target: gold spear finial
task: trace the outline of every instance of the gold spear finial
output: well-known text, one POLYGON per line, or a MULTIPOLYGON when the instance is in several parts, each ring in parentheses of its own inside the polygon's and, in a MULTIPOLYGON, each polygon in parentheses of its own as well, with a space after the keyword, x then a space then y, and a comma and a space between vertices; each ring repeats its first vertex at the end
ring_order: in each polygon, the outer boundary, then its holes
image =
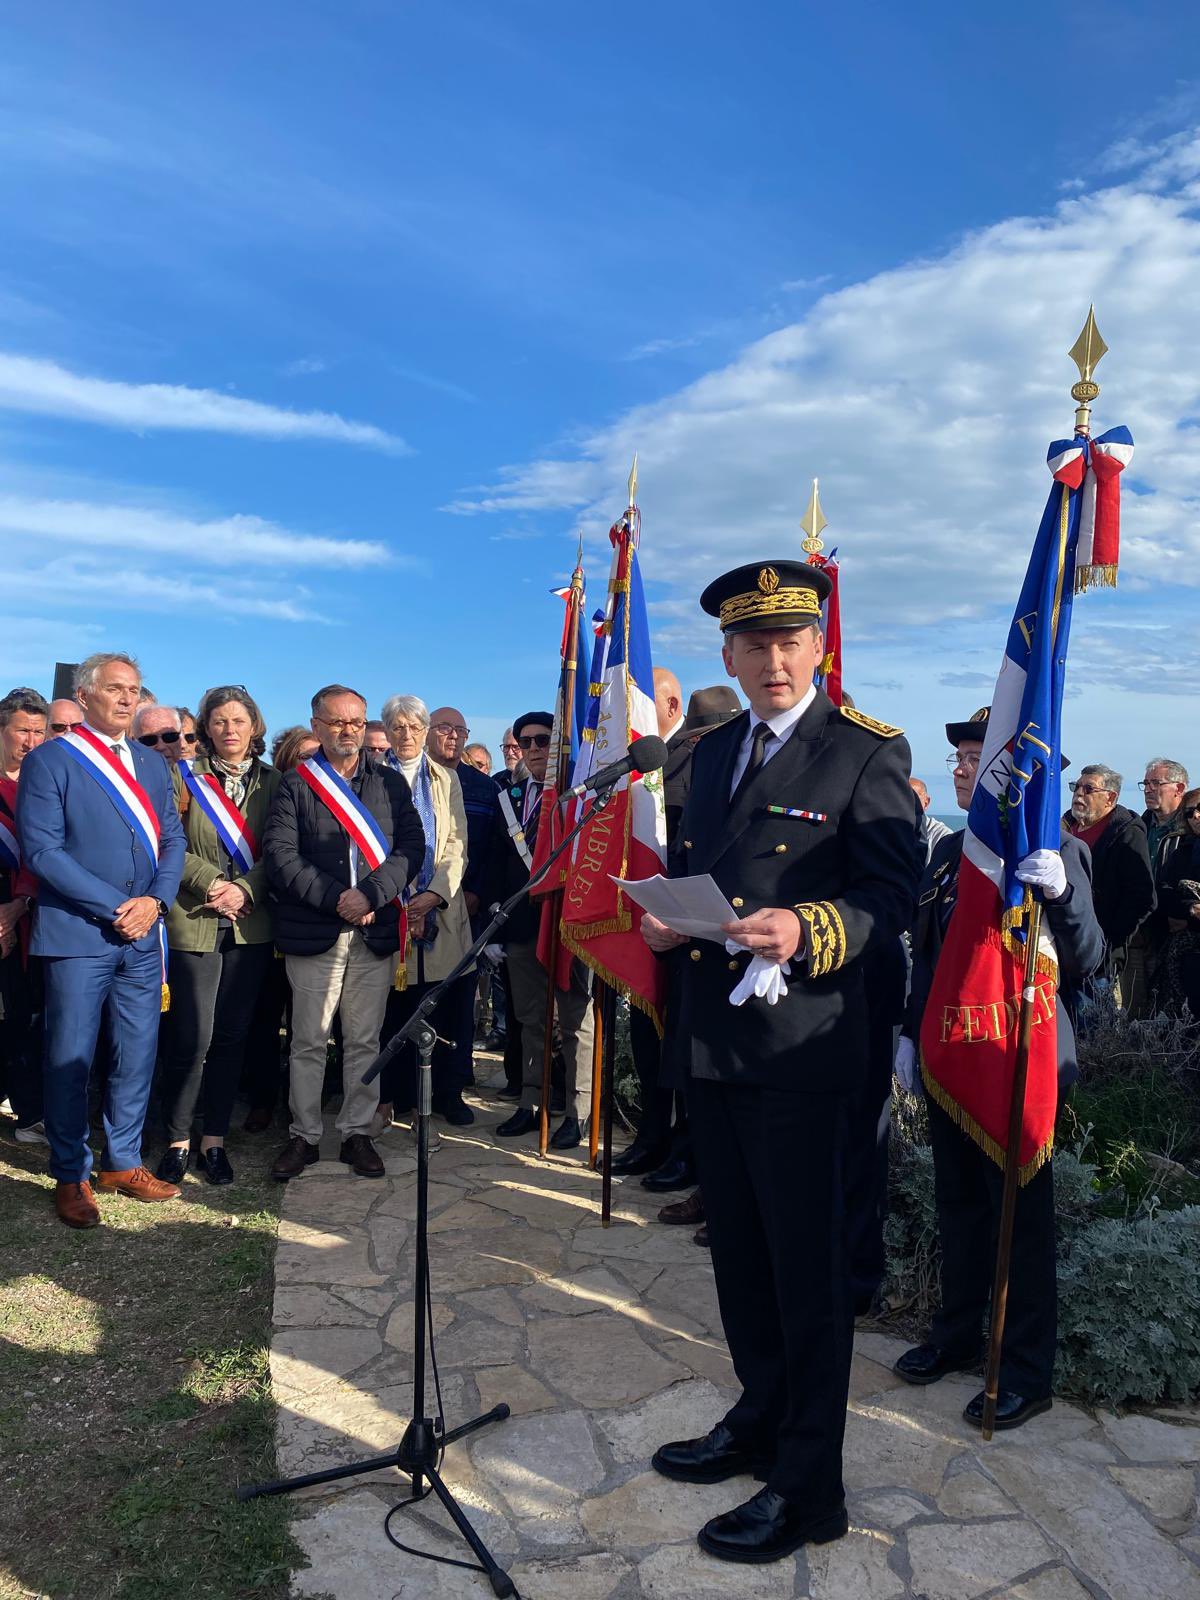
POLYGON ((1090 430, 1090 404, 1099 396, 1100 388, 1092 379, 1093 371, 1108 349, 1097 328, 1092 304, 1083 328, 1069 355, 1079 369, 1080 379, 1071 389, 1071 395, 1078 403, 1075 426, 1076 433, 1087 436, 1090 430))
POLYGON ((807 535, 801 546, 809 557, 821 553, 824 547, 820 534, 827 525, 827 520, 821 510, 819 499, 819 480, 814 477, 810 502, 800 525, 807 535))
POLYGON ((638 483, 638 456, 635 450, 633 461, 628 480, 628 504, 630 511, 635 507, 638 483))

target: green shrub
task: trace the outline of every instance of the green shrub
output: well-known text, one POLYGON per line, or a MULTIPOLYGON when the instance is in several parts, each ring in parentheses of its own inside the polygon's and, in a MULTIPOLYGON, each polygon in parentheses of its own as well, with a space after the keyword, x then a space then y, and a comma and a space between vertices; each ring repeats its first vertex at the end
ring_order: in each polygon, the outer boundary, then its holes
POLYGON ((1192 1400, 1200 1390, 1200 1206, 1174 1211, 1157 1211, 1128 1221, 1102 1217, 1059 1246, 1059 1328, 1056 1388, 1084 1400, 1118 1404, 1192 1400))

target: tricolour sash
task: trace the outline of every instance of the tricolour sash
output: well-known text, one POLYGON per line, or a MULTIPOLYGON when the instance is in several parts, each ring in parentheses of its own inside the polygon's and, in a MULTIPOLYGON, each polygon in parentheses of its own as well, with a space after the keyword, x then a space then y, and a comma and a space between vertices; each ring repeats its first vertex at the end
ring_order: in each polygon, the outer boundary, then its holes
POLYGON ((357 846, 373 872, 390 854, 387 840, 378 822, 343 778, 335 772, 322 753, 318 753, 299 763, 296 769, 302 779, 333 815, 357 846))
POLYGON ((183 781, 191 796, 214 828, 232 863, 243 872, 249 872, 261 854, 259 845, 243 814, 228 796, 219 780, 212 774, 196 774, 190 765, 180 762, 183 781))
MULTIPOLYGON (((159 821, 148 793, 128 772, 123 762, 110 746, 83 724, 77 724, 73 730, 60 738, 59 742, 80 766, 93 777, 142 845, 155 868, 159 859, 159 821)), ((162 986, 161 1011, 169 1010, 169 991, 167 979, 167 948, 164 923, 160 916, 158 926, 162 966, 162 986)))
POLYGON ((498 793, 498 801, 507 830, 521 859, 527 870, 532 868, 532 856, 522 824, 518 819, 508 791, 502 788, 498 793))

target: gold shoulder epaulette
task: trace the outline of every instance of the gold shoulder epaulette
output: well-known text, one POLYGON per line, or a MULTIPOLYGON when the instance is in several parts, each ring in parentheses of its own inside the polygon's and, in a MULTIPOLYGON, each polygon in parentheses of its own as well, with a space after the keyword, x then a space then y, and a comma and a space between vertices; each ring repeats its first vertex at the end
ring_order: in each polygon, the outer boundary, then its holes
POLYGON ((840 714, 848 720, 883 738, 890 738, 903 734, 904 730, 873 718, 855 709, 844 705, 839 708, 840 714))

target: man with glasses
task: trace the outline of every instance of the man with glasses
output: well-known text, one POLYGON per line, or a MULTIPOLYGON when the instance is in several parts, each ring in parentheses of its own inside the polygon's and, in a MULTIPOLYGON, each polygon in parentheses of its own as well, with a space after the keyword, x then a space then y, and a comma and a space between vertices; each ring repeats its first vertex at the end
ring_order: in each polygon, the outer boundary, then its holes
POLYGON ((512 727, 504 731, 501 744, 502 764, 502 771, 496 775, 497 786, 502 786, 508 775, 512 774, 522 759, 521 747, 512 727))
POLYGON ((56 699, 50 703, 46 735, 47 740, 59 738, 73 729, 84 718, 81 709, 76 701, 69 699, 56 699))
MULTIPOLYGON (((1186 834, 1186 824, 1180 807, 1189 782, 1187 770, 1181 763, 1167 758, 1154 758, 1146 766, 1144 779, 1138 784, 1146 803, 1141 819, 1146 828, 1149 856, 1157 887, 1162 870, 1186 834)), ((1133 1016, 1144 1015, 1149 1008, 1151 986, 1162 950, 1168 935, 1167 918, 1161 907, 1157 907, 1135 932, 1130 940, 1126 965, 1122 980, 1122 994, 1126 1010, 1133 1016)))
MULTIPOLYGON (((991 1288, 1003 1185, 1002 1170, 931 1096, 926 1100, 934 1167, 938 1230, 941 1249, 941 1303, 926 1341, 899 1356, 893 1371, 911 1385, 926 1386, 953 1372, 978 1370, 982 1357, 983 1325, 991 1288)), ((1056 1266, 1053 1164, 1048 1162, 1018 1190, 999 1385, 996 1430, 1013 1429, 1049 1407, 1056 1342, 1056 1266)), ((1068 834, 1059 851, 1035 851, 1017 868, 1018 879, 1042 890, 1046 926, 1054 940, 1058 966, 1057 1044, 1059 1093, 1077 1076, 1073 1020, 1079 990, 1103 958, 1103 940, 1093 908, 1088 850, 1068 834)), ((956 900, 964 833, 960 830, 939 841, 921 882, 913 938, 910 994, 896 1059, 896 1075, 905 1090, 922 1092, 916 1041, 956 900)), ((970 810, 990 712, 985 706, 966 721, 947 724, 946 735, 955 752, 949 760, 959 809, 970 810)), ((968 1424, 981 1426, 983 1393, 970 1400, 963 1413, 968 1424)))
POLYGON ((422 866, 426 837, 407 783, 399 772, 365 755, 366 702, 355 690, 334 683, 313 695, 311 727, 322 748, 283 777, 263 838, 263 856, 274 895, 276 947, 284 954, 293 998, 290 1064, 291 1137, 273 1165, 272 1176, 281 1182, 294 1178, 319 1159, 327 1045, 336 1015, 341 1017, 343 1050, 343 1102, 336 1124, 343 1137, 339 1158, 361 1177, 383 1177, 384 1165, 368 1133, 380 1100, 377 1084, 363 1086, 361 1076, 377 1053, 399 942, 397 899, 422 866))
POLYGON ((1069 785, 1072 795, 1071 807, 1062 820, 1066 831, 1087 845, 1092 855, 1093 898, 1096 916, 1107 943, 1105 976, 1110 980, 1118 1006, 1125 1001, 1123 981, 1133 934, 1155 908, 1155 889, 1145 824, 1132 811, 1118 804, 1123 776, 1102 763, 1083 766, 1078 779, 1069 785))
POLYGON ((143 746, 154 751, 174 763, 178 762, 186 752, 182 734, 182 721, 177 708, 148 702, 139 705, 133 720, 133 737, 143 746))
MULTIPOLYGON (((553 714, 537 710, 525 714, 514 722, 514 734, 529 776, 500 788, 490 847, 486 905, 505 901, 528 881, 541 818, 540 810, 553 727, 553 714)), ((536 953, 543 902, 526 899, 518 905, 501 931, 516 1021, 520 1022, 523 1078, 518 1110, 495 1130, 503 1138, 524 1136, 536 1130, 542 1082, 548 975, 536 953)), ((584 1104, 590 1090, 593 1026, 589 974, 578 960, 572 962, 570 988, 554 992, 566 1068, 566 1114, 549 1141, 555 1149, 573 1148, 581 1142, 584 1104)))

